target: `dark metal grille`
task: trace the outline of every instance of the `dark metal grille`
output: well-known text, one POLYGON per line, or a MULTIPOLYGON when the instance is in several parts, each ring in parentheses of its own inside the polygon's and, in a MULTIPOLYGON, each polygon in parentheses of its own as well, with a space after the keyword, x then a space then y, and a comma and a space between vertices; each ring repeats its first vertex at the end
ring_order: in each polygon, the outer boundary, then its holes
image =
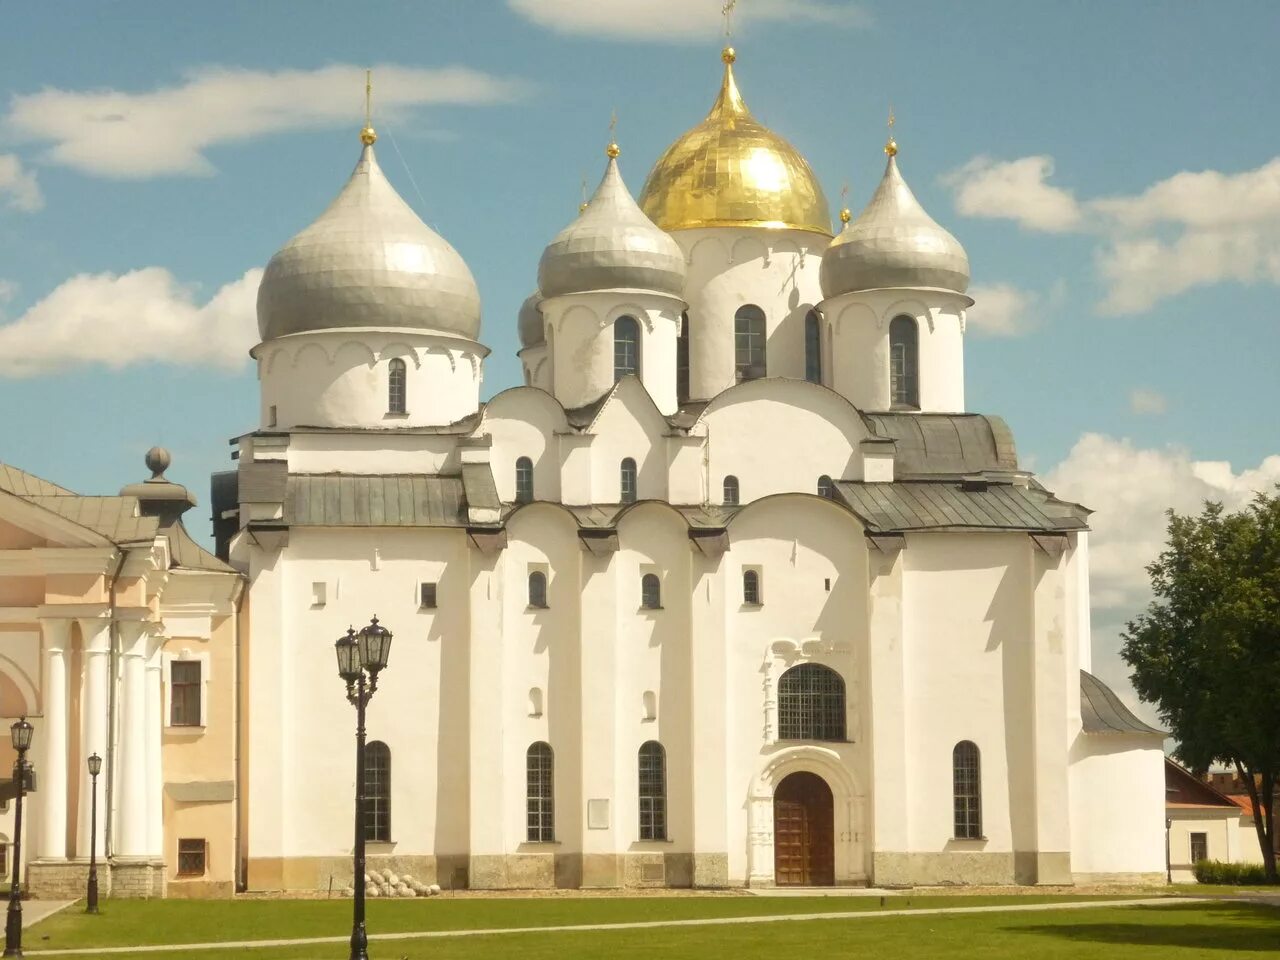
POLYGON ((529 574, 528 583, 528 603, 530 607, 543 608, 547 607, 547 583, 545 574, 540 571, 534 571, 529 574))
POLYGON ((736 476, 725 476, 723 483, 723 503, 726 505, 739 505, 740 491, 739 482, 736 476))
POLYGON ((899 316, 892 321, 890 327, 890 375, 891 405, 918 407, 918 327, 911 317, 899 316))
POLYGON ((201 721, 202 665, 200 661, 175 661, 171 661, 170 722, 171 726, 201 726, 201 721))
POLYGON ((736 379, 740 381, 766 377, 767 372, 766 363, 766 325, 764 313, 758 306, 748 304, 740 308, 735 315, 735 357, 736 379))
POLYGON ((805 374, 806 380, 812 383, 821 383, 822 376, 821 361, 821 336, 819 319, 815 311, 811 311, 806 315, 805 326, 805 374))
POLYGON ((551 747, 546 742, 537 742, 530 746, 527 753, 527 840, 531 842, 549 842, 554 840, 554 759, 551 747))
POLYGON ((624 316, 617 319, 614 324, 614 376, 615 382, 628 374, 639 374, 639 326, 634 317, 624 316))
POLYGON ((1199 832, 1195 832, 1189 834, 1190 844, 1190 859, 1192 864, 1209 859, 1208 852, 1207 833, 1199 832))
POLYGON ((515 498, 517 503, 530 503, 534 498, 534 482, 533 465, 531 459, 527 457, 519 457, 516 462, 515 468, 516 488, 515 498))
POLYGON ((661 594, 660 581, 657 575, 652 573, 643 575, 641 584, 642 590, 642 607, 649 609, 659 609, 661 605, 661 594))
POLYGON ((621 462, 620 471, 620 498, 622 503, 631 503, 637 500, 637 470, 635 461, 631 458, 626 458, 621 462))
POLYGON ((977 747, 972 741, 961 741, 954 747, 953 754, 954 836, 959 839, 980 839, 982 835, 981 814, 981 788, 980 755, 977 747))
POLYGON ((366 840, 378 842, 391 842, 391 761, 390 750, 384 742, 375 741, 368 744, 365 751, 365 818, 366 840))
POLYGON ((665 750, 657 741, 648 741, 641 746, 638 759, 639 773, 639 827, 641 840, 667 840, 666 808, 665 750))
POLYGON ((389 368, 388 391, 388 409, 389 413, 404 414, 407 410, 407 370, 405 362, 398 358, 390 360, 389 368))
POLYGON ((779 681, 778 696, 779 738, 786 740, 817 740, 842 741, 846 739, 846 720, 845 687, 843 680, 835 671, 823 665, 810 663, 796 666, 784 673, 779 681))
POLYGON ((178 839, 178 854, 177 875, 182 876, 202 876, 206 871, 206 854, 207 846, 206 839, 178 839))

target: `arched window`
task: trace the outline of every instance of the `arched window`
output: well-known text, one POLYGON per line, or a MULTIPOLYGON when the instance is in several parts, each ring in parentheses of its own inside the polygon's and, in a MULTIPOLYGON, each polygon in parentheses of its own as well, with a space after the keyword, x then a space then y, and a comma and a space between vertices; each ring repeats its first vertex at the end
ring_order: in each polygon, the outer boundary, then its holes
POLYGON ((635 459, 626 458, 621 461, 620 470, 620 503, 634 503, 637 498, 637 471, 635 459))
POLYGON ((738 505, 740 501, 740 490, 738 478, 732 475, 727 475, 723 481, 723 501, 724 505, 738 505))
POLYGON ((659 577, 654 573, 643 574, 641 583, 642 597, 642 607, 646 609, 661 609, 661 590, 659 577))
POLYGON ((819 315, 816 310, 810 310, 805 319, 805 379, 812 383, 822 383, 821 332, 819 315))
POLYGON ((778 684, 778 737, 784 740, 815 740, 842 741, 846 739, 845 683, 840 675, 830 668, 817 663, 805 663, 792 668, 782 675, 778 684))
POLYGON ((554 758, 551 746, 544 742, 535 742, 527 750, 527 840, 531 842, 554 842, 554 758))
POLYGON ((834 485, 831 477, 827 475, 823 475, 818 479, 817 486, 817 495, 824 498, 830 499, 834 497, 834 485))
POLYGON ((655 741, 648 741, 641 746, 638 757, 639 835, 640 840, 667 840, 666 804, 665 751, 661 744, 655 741))
POLYGON ((766 322, 763 310, 756 305, 748 304, 739 308, 735 315, 735 355, 736 381, 742 381, 766 377, 766 322))
POLYGON ((547 598, 547 580, 544 572, 536 570, 529 573, 528 578, 528 606, 535 608, 544 608, 548 607, 547 598))
POLYGON ((364 756, 365 834, 366 840, 376 842, 391 842, 391 759, 389 747, 382 741, 374 741, 366 744, 364 756))
POLYGON ((918 384, 918 327, 916 321, 909 316, 901 315, 892 320, 890 326, 890 405, 919 408, 918 384))
POLYGON ((402 414, 407 412, 407 369, 404 360, 394 357, 389 364, 388 387, 388 413, 402 414))
POLYGON ((958 839, 980 839, 982 835, 981 814, 981 784, 980 755, 976 744, 970 741, 960 741, 953 750, 954 836, 958 839))
POLYGON ((756 606, 761 604, 760 578, 758 571, 751 569, 743 571, 743 604, 756 606))
POLYGON ((515 498, 517 503, 530 503, 534 498, 534 480, 533 465, 530 458, 522 456, 516 460, 515 469, 515 498))
POLYGON ((627 375, 640 373, 639 347, 640 343, 639 325, 635 318, 628 316, 621 316, 614 323, 614 378, 615 382, 627 375))
POLYGON ((679 403, 686 403, 690 397, 689 340, 689 319, 687 311, 682 314, 680 331, 678 335, 676 349, 677 399, 679 403))

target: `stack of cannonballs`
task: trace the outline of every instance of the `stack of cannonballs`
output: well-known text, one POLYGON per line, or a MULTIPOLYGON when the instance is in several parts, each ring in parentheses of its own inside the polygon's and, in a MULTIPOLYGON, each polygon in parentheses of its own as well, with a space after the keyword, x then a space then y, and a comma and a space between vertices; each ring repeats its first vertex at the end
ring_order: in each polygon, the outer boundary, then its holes
MULTIPOLYGON (((365 874, 366 896, 370 898, 384 897, 389 898, 406 898, 435 896, 441 892, 441 887, 437 884, 424 884, 408 874, 398 875, 391 871, 382 871, 372 870, 365 874)), ((343 891, 343 896, 350 897, 354 896, 354 885, 348 885, 343 891)))

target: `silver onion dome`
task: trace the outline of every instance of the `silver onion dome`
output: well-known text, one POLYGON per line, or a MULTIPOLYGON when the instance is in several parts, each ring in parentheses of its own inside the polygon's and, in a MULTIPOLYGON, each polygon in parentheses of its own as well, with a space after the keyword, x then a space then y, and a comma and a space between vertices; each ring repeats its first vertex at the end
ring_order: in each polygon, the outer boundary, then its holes
POLYGON ((480 328, 480 297, 472 274, 456 250, 422 221, 391 185, 374 157, 371 132, 349 181, 320 218, 290 240, 268 263, 259 288, 257 304, 260 335, 263 341, 295 333, 357 327, 398 328, 476 339, 480 328))
POLYGON ((849 292, 880 288, 901 287, 944 289, 963 294, 968 287, 970 272, 967 255, 956 238, 932 219, 919 203, 899 172, 894 153, 890 153, 884 176, 867 207, 835 237, 823 255, 820 268, 820 283, 824 297, 828 299, 849 292))
POLYGON ((655 225, 641 210, 623 182, 617 165, 618 147, 610 143, 606 171, 598 188, 577 219, 558 234, 543 252, 538 269, 539 287, 545 297, 607 289, 639 289, 682 296, 686 271, 684 256, 674 239, 655 225))
POLYGON ((542 296, 540 291, 536 290, 523 301, 518 314, 518 331, 521 344, 524 348, 542 345, 545 341, 544 321, 540 308, 540 303, 542 296))

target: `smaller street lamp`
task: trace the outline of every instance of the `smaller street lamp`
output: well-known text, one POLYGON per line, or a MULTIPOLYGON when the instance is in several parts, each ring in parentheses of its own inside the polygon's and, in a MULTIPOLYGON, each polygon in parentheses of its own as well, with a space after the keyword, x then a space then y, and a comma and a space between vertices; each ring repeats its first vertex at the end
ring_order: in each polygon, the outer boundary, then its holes
POLYGON ((357 709, 357 726, 355 822, 353 927, 350 942, 350 960, 368 960, 365 920, 365 871, 366 867, 365 778, 366 706, 377 688, 378 676, 387 665, 393 633, 380 625, 376 616, 357 633, 352 627, 334 643, 339 675, 346 685, 347 700, 357 709))
POLYGON ((91 824, 90 847, 90 864, 87 887, 87 898, 86 914, 98 914, 98 881, 96 867, 96 820, 97 798, 97 779, 102 769, 102 759, 96 752, 87 758, 88 771, 91 776, 91 824))
POLYGON ((34 727, 23 717, 11 726, 11 743, 17 755, 14 767, 14 777, 17 787, 14 828, 14 859, 11 889, 6 921, 4 957, 22 958, 22 910, 20 896, 20 868, 22 860, 21 847, 23 801, 28 770, 25 756, 31 745, 34 727))

